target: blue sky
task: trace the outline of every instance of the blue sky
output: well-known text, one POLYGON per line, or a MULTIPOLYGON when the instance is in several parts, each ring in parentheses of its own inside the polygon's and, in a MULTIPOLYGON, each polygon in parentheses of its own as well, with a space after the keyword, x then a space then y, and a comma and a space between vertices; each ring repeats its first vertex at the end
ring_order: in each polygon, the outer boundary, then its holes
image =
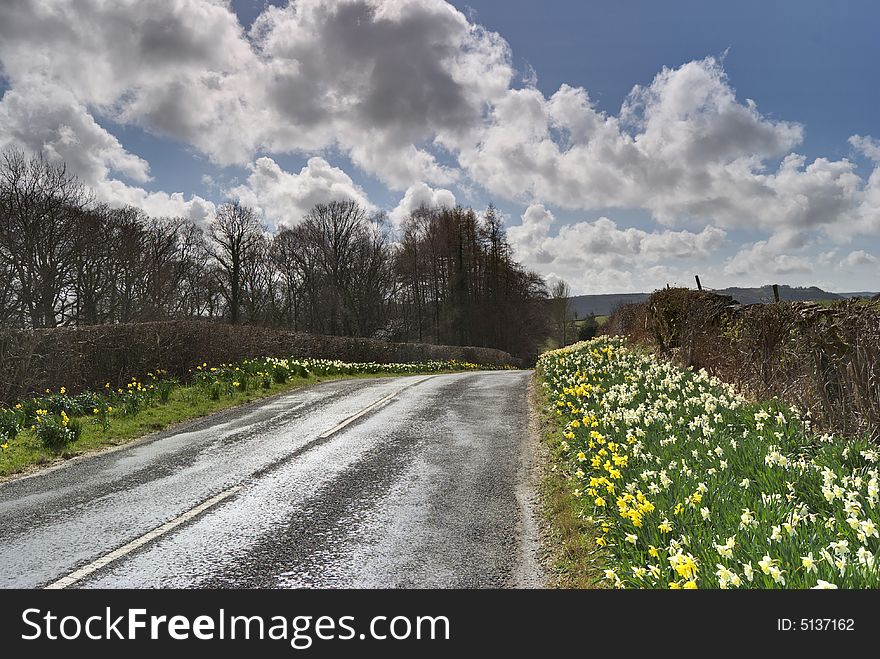
POLYGON ((110 203, 139 203, 149 212, 185 214, 206 222, 215 204, 234 196, 261 208, 269 226, 296 222, 311 202, 338 196, 356 198, 399 219, 418 201, 454 201, 483 207, 491 200, 505 213, 518 258, 550 279, 566 278, 577 292, 635 291, 690 280, 697 271, 715 285, 817 284, 834 290, 880 289, 880 174, 876 175, 880 132, 880 7, 869 1, 830 3, 813 0, 721 3, 694 0, 591 2, 496 0, 445 3, 440 0, 301 0, 298 12, 282 1, 232 0, 233 13, 211 0, 154 6, 122 0, 115 14, 92 1, 60 3, 58 9, 0 8, 0 62, 4 76, 0 115, 0 143, 43 150, 64 158, 110 203), (316 120, 311 98, 337 104, 330 119, 316 120), (344 21, 344 11, 371 8, 367 19, 344 21), (140 47, 116 43, 123 23, 140 47), (256 22, 260 33, 243 34, 256 22))
POLYGON ((820 0, 740 0, 733 2, 707 2, 703 0, 623 0, 585 1, 475 0, 453 3, 463 10, 474 9, 478 22, 501 33, 511 45, 518 65, 530 64, 538 73, 538 87, 548 94, 564 83, 583 85, 604 111, 615 112, 634 84, 648 84, 661 66, 675 67, 692 60, 727 53, 723 64, 740 96, 756 99, 763 113, 807 124, 806 152, 810 155, 844 156, 852 152, 845 141, 852 133, 880 134, 880 37, 880 8, 870 0, 845 0, 837 3, 820 0))

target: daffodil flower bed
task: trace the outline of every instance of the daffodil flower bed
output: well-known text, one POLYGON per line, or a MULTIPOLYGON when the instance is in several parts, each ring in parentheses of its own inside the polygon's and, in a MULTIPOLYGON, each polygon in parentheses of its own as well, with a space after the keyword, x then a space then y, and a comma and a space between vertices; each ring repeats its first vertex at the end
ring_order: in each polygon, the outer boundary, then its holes
POLYGON ((628 345, 622 338, 602 337, 541 355, 537 368, 563 431, 557 452, 582 514, 602 530, 595 540, 605 564, 605 579, 616 588, 880 588, 880 564, 875 557, 880 547, 880 509, 878 495, 878 447, 863 439, 819 435, 812 430, 809 414, 778 402, 754 403, 704 371, 683 369, 628 345))
POLYGON ((57 391, 47 390, 41 395, 23 399, 7 407, 0 406, 0 476, 13 473, 34 464, 40 464, 63 452, 77 452, 84 432, 89 438, 87 450, 130 438, 186 418, 191 418, 307 382, 311 378, 451 372, 494 368, 463 361, 432 361, 417 363, 355 363, 323 359, 269 358, 247 359, 239 363, 214 366, 203 363, 193 368, 182 381, 157 368, 140 378, 134 377, 121 388, 106 383, 100 391, 85 391, 73 394, 62 385, 57 391), (145 423, 136 422, 146 410, 153 413, 145 423), (126 421, 122 430, 114 435, 114 429, 122 419, 126 421))

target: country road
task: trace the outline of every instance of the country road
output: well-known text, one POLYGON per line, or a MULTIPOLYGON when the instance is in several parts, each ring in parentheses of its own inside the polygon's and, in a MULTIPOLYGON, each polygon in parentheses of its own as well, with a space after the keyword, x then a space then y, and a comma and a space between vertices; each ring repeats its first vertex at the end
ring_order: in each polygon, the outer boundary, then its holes
POLYGON ((530 478, 534 447, 529 428, 527 390, 529 372, 503 371, 326 382, 164 431, 121 448, 70 462, 63 467, 0 485, 0 587, 138 588, 269 587, 538 587, 543 585, 530 478))

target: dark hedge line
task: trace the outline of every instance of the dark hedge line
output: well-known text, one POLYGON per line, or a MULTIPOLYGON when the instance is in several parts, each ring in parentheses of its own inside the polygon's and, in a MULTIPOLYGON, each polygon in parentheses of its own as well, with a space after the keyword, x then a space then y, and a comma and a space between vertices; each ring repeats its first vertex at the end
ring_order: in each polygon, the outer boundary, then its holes
POLYGON ((108 382, 114 387, 123 385, 132 378, 161 367, 171 375, 183 376, 195 365, 206 362, 210 365, 233 362, 246 358, 265 356, 336 359, 351 362, 420 362, 432 360, 461 360, 491 366, 519 365, 518 361, 506 352, 488 348, 445 346, 416 343, 392 343, 371 339, 315 335, 255 326, 236 326, 203 321, 171 321, 161 322, 36 330, 0 330, 0 400, 9 402, 30 393, 66 386, 71 391, 101 387, 108 382))
POLYGON ((867 434, 875 441, 880 440, 880 307, 875 303, 849 301, 828 306, 807 302, 783 302, 771 304, 740 305, 732 298, 708 292, 685 289, 665 289, 653 293, 645 303, 620 307, 601 330, 607 334, 619 334, 648 345, 685 366, 704 368, 726 381, 734 383, 757 398, 777 398, 811 411, 824 429, 848 435, 867 434))

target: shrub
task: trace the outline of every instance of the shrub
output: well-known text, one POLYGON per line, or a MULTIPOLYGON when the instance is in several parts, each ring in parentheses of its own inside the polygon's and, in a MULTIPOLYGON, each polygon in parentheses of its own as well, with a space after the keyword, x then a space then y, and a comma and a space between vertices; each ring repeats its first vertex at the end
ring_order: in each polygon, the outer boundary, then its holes
POLYGON ((578 330, 578 339, 581 341, 585 341, 594 338, 598 332, 599 326, 595 316, 591 315, 583 320, 578 330))
POLYGON ((51 450, 59 450, 80 438, 82 427, 78 421, 72 421, 63 410, 59 415, 50 414, 45 410, 39 410, 45 414, 38 414, 35 430, 36 434, 43 446, 51 450))
POLYGON ((272 374, 275 384, 282 384, 286 383, 289 377, 289 371, 287 367, 280 364, 276 364, 272 366, 272 374))
POLYGON ((174 379, 169 378, 158 381, 155 386, 160 402, 166 405, 169 401, 172 393, 179 383, 174 379))
POLYGON ((114 408, 102 400, 94 406, 91 413, 94 415, 94 422, 104 433, 110 428, 110 417, 114 408))
POLYGON ((0 409, 0 444, 14 441, 24 424, 25 415, 20 409, 0 409))

